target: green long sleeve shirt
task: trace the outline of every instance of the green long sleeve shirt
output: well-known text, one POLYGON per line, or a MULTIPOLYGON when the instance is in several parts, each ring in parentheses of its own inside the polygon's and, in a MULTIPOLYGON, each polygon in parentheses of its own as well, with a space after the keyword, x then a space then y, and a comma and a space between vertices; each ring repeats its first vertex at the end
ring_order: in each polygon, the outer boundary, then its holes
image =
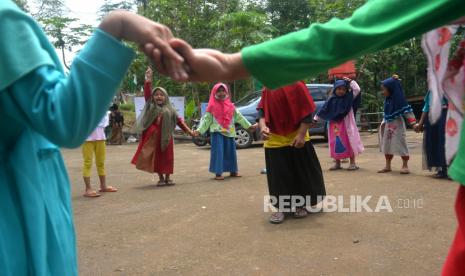
POLYGON ((248 129, 251 125, 245 117, 239 112, 236 109, 234 112, 233 119, 228 129, 226 129, 219 124, 210 112, 206 112, 202 118, 197 130, 203 134, 209 129, 210 133, 217 132, 225 136, 230 137, 235 137, 236 133, 235 124, 241 125, 244 129, 248 129))

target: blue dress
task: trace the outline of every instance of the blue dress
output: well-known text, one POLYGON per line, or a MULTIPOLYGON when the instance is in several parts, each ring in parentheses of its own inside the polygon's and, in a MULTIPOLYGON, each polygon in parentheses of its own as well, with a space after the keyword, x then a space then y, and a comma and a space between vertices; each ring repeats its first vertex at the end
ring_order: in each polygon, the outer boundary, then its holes
POLYGON ((102 31, 97 30, 74 61, 69 76, 65 76, 54 50, 37 24, 10 1, 1 1, 0 6, 0 212, 0 275, 77 275, 76 244, 72 213, 69 181, 59 147, 78 147, 95 127, 105 112, 129 65, 133 58, 133 51, 102 31))

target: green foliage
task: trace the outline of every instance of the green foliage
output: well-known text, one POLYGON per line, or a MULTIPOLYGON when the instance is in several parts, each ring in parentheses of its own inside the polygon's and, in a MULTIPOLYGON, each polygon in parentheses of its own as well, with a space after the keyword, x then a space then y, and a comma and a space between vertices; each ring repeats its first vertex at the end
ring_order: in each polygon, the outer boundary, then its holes
POLYGON ((29 11, 29 6, 28 8, 27 1, 25 0, 13 0, 14 3, 20 8, 24 11, 27 12, 29 11))
POLYGON ((268 3, 266 9, 269 15, 269 18, 273 27, 277 30, 276 34, 279 36, 284 34, 298 30, 309 26, 310 20, 310 6, 307 0, 281 1, 283 0, 268 0, 268 3))
POLYGON ((126 104, 121 104, 119 105, 119 109, 123 111, 128 111, 135 112, 135 104, 133 103, 124 103, 126 104))

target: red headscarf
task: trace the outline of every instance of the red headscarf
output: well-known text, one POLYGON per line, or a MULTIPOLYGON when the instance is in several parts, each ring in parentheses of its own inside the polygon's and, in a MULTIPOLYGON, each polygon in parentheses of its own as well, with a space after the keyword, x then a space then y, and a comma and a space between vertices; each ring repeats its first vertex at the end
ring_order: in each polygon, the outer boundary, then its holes
POLYGON ((233 119, 235 108, 234 104, 230 101, 230 93, 228 88, 226 84, 222 83, 217 83, 211 91, 210 97, 207 109, 207 112, 211 113, 215 119, 223 128, 228 129, 233 119), (215 95, 217 91, 220 87, 224 88, 224 89, 227 94, 227 98, 223 100, 216 99, 215 95))
POLYGON ((304 82, 300 81, 299 82, 273 90, 267 88, 263 88, 261 100, 256 109, 263 109, 265 117, 266 123, 272 133, 284 136, 296 131, 304 118, 312 114, 316 110, 315 105, 309 91, 304 82))

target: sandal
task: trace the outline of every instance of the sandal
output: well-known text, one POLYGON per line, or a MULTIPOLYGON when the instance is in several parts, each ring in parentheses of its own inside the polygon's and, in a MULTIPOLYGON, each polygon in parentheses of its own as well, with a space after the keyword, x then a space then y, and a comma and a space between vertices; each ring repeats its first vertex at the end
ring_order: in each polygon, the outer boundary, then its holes
POLYGON ((117 192, 118 190, 117 188, 110 186, 106 186, 106 188, 98 190, 100 191, 98 192, 117 192))
POLYGON ((339 165, 335 165, 329 168, 330 171, 340 170, 343 168, 339 165))
POLYGON ((357 165, 353 164, 351 165, 347 168, 347 170, 352 171, 358 170, 359 168, 357 165))
POLYGON ((176 183, 172 181, 174 180, 165 180, 165 185, 170 186, 176 185, 174 184, 176 183))
POLYGON ((92 192, 87 192, 82 195, 85 197, 93 198, 97 197, 99 197, 102 195, 100 194, 95 191, 90 191, 92 192))
POLYGON ((282 223, 285 219, 285 217, 284 213, 280 212, 275 212, 270 216, 269 221, 270 223, 274 224, 278 224, 282 223))
POLYGON ((377 173, 387 173, 393 171, 390 169, 383 168, 383 169, 377 171, 377 173))
POLYGON ((230 177, 241 177, 243 176, 238 174, 240 173, 237 172, 235 173, 230 173, 230 177))
POLYGON ((225 178, 224 177, 220 175, 216 175, 214 179, 215 180, 225 180, 225 178))
POLYGON ((294 218, 303 218, 307 216, 308 215, 308 211, 304 208, 296 208, 296 210, 293 215, 294 218))
POLYGON ((403 168, 400 170, 400 174, 410 174, 410 172, 408 168, 403 168))
POLYGON ((159 180, 156 185, 157 186, 159 187, 167 185, 167 183, 163 180, 159 180))

